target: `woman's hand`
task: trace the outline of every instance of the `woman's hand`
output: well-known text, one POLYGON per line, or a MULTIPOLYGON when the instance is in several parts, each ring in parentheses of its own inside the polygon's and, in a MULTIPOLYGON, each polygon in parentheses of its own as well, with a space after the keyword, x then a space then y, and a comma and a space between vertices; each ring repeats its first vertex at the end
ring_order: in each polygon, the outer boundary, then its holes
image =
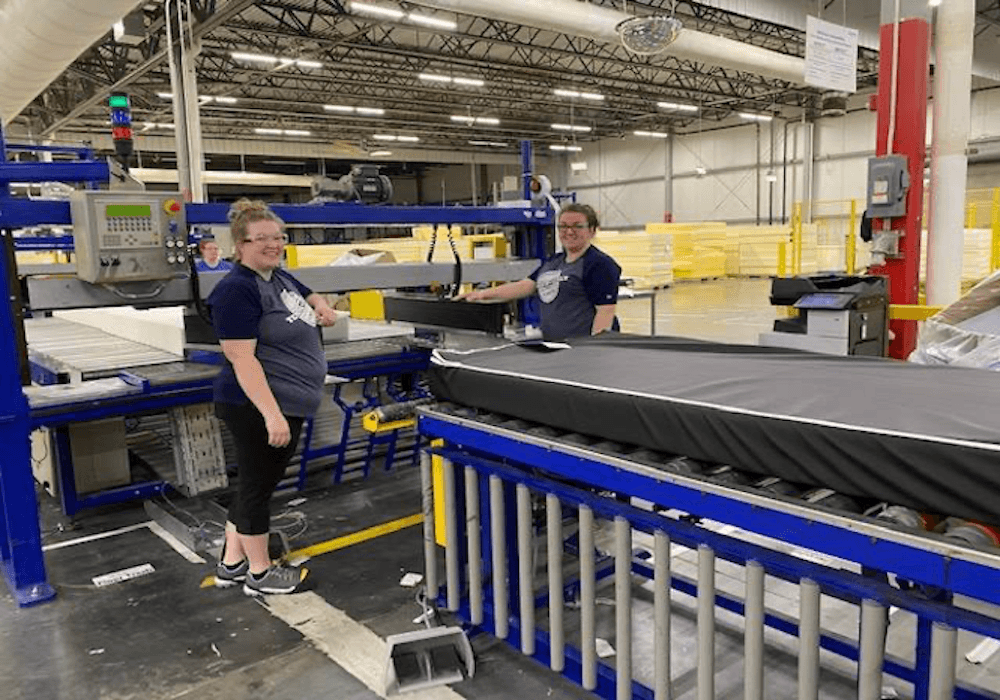
POLYGON ((337 319, 335 310, 327 306, 315 310, 315 314, 318 324, 322 326, 332 326, 336 323, 337 319))
POLYGON ((265 416, 265 422, 268 435, 268 444, 272 447, 278 448, 288 445, 291 437, 289 424, 283 414, 279 412, 276 414, 265 416))
POLYGON ((454 300, 479 301, 488 299, 487 292, 489 290, 482 289, 480 290, 476 290, 454 297, 454 300))

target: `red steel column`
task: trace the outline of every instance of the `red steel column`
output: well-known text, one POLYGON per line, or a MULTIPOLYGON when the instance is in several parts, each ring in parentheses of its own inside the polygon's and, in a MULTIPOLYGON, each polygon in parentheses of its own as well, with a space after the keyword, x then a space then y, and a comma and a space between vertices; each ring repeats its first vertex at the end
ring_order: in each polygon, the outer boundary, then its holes
MULTIPOLYGON (((929 75, 929 49, 930 27, 926 18, 909 18, 900 23, 898 38, 898 55, 894 142, 892 152, 909 158, 910 186, 907 196, 907 215, 892 220, 892 229, 905 232, 900 241, 900 258, 887 258, 884 265, 871 267, 870 273, 889 276, 891 304, 918 304, 923 206, 923 182, 926 142, 927 103, 929 75)), ((890 153, 888 146, 891 94, 891 74, 893 50, 893 24, 889 22, 880 28, 880 65, 878 87, 877 155, 881 156, 890 153)), ((917 345, 917 322, 893 320, 889 326, 895 337, 888 348, 891 357, 905 359, 917 345)), ((881 224, 882 229, 891 228, 881 224)))

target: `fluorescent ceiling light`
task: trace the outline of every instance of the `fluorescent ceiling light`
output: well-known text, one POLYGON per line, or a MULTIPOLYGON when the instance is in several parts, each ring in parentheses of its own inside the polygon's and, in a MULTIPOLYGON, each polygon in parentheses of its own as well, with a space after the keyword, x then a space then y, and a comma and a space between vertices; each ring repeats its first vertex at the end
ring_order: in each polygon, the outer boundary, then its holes
POLYGON ((355 107, 342 105, 324 105, 324 110, 331 112, 348 113, 355 113, 355 107))
POLYGON ((361 107, 357 107, 355 111, 357 114, 367 116, 382 116, 385 114, 385 110, 381 108, 361 107))
POLYGON ((385 134, 374 134, 372 137, 373 139, 381 141, 396 141, 398 136, 393 135, 385 134))
POLYGON ((659 108, 667 110, 690 112, 698 112, 700 108, 696 105, 671 102, 658 102, 657 104, 659 108))
POLYGON ((280 59, 276 56, 239 52, 233 52, 231 55, 233 59, 249 62, 272 64, 278 63, 280 59))
POLYGON ((436 28, 448 30, 453 30, 457 29, 457 23, 453 21, 425 15, 410 13, 406 18, 409 22, 432 28, 436 28))
POLYGON ((769 122, 773 119, 772 115, 745 112, 741 112, 737 115, 743 119, 752 121, 769 122))
POLYGON ((275 135, 298 136, 310 136, 312 132, 307 130, 293 129, 267 128, 255 128, 254 132, 261 135, 275 135))
POLYGON ((662 132, 657 132, 641 130, 637 130, 632 133, 637 136, 644 137, 659 138, 664 139, 668 138, 669 134, 662 132))
POLYGON ((580 132, 589 132, 593 129, 588 126, 555 123, 551 125, 551 129, 558 130, 580 132))
POLYGON ((144 130, 157 129, 172 129, 176 126, 172 123, 162 123, 144 122, 143 124, 144 130))
POLYGON ((485 82, 481 79, 458 77, 452 79, 453 84, 480 87, 484 86, 485 82))
POLYGON ((582 92, 574 90, 562 89, 555 89, 553 92, 556 96, 574 98, 580 98, 597 101, 601 101, 605 99, 604 95, 598 93, 588 92, 582 92))
POLYGON ((583 150, 580 146, 567 145, 557 144, 549 145, 549 149, 555 151, 580 152, 583 150))
POLYGON ((158 98, 165 99, 172 99, 174 95, 170 92, 157 92, 156 94, 158 98))
POLYGON ((370 153, 369 155, 373 157, 378 157, 391 156, 393 151, 386 150, 377 150, 370 153))
POLYGON ((401 135, 397 137, 397 141, 404 142, 418 142, 420 141, 419 137, 415 136, 405 136, 401 135))
POLYGON ((452 78, 448 76, 438 75, 432 74, 422 73, 418 75, 418 78, 425 81, 431 82, 452 83, 452 78))
POLYGON ((575 161, 570 164, 571 170, 576 172, 587 171, 587 163, 584 161, 575 161))
POLYGON ((238 98, 229 96, 212 96, 212 101, 222 104, 235 104, 238 102, 238 98))
POLYGON ((399 9, 359 2, 351 2, 350 6, 352 11, 365 14, 399 20, 404 17, 405 13, 399 9))
POLYGON ((269 55, 240 52, 233 52, 231 55, 233 59, 253 63, 260 63, 269 65, 278 64, 282 66, 295 65, 301 68, 312 69, 317 69, 323 66, 321 62, 313 60, 280 57, 269 55))
POLYGON ((498 118, 486 117, 475 117, 463 115, 454 115, 449 118, 454 122, 465 123, 470 125, 475 124, 489 125, 494 126, 499 125, 500 121, 498 118))
POLYGON ((503 142, 485 141, 475 140, 469 140, 468 145, 479 146, 501 147, 505 147, 509 144, 503 142))
POLYGON ((942 0, 929 0, 929 2, 928 3, 930 7, 937 7, 941 5, 942 0))

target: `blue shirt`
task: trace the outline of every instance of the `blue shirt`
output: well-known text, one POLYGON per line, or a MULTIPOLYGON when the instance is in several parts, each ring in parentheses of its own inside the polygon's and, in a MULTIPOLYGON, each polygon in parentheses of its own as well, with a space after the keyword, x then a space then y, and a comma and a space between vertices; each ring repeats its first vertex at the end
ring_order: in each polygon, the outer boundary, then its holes
MULTIPOLYGON (((286 271, 275 268, 269 281, 244 265, 237 265, 212 291, 207 300, 211 309, 215 331, 220 340, 257 340, 255 355, 262 365, 269 386, 283 414, 298 417, 312 416, 321 404, 327 365, 315 314, 306 299, 312 292, 286 271)), ((237 381, 232 365, 228 361, 214 383, 214 400, 220 403, 240 405, 249 400, 237 381)))
POLYGON ((223 259, 218 259, 215 267, 210 266, 203 258, 199 258, 196 262, 196 271, 200 273, 207 272, 231 271, 234 267, 233 263, 223 259))
POLYGON ((621 269, 613 258, 591 245, 579 258, 570 263, 566 261, 566 253, 559 253, 543 263, 530 277, 535 282, 540 304, 542 333, 545 340, 558 340, 591 335, 597 306, 616 304, 617 300, 621 269))

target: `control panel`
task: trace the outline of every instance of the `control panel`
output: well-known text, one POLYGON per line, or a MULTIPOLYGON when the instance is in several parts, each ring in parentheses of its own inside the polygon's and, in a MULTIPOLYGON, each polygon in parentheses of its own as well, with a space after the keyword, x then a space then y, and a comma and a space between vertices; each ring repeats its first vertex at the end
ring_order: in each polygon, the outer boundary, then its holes
POLYGON ((71 209, 78 278, 89 282, 106 284, 120 282, 169 279, 185 272, 188 264, 187 233, 183 202, 180 193, 126 192, 79 190, 71 195, 71 209))

